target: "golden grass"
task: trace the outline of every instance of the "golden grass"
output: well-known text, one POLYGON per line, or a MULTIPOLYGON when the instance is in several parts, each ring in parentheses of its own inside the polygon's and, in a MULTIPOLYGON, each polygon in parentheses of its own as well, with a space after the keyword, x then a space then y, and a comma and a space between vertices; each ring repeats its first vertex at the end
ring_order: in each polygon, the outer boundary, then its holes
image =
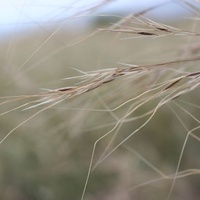
MULTIPOLYGON (((199 64, 200 57, 198 20, 193 18, 192 23, 181 22, 181 28, 156 22, 144 17, 147 10, 136 15, 129 15, 125 17, 120 17, 117 23, 106 28, 97 27, 88 34, 75 36, 69 35, 62 31, 63 23, 48 36, 40 32, 26 38, 16 36, 5 44, 6 54, 2 54, 3 58, 2 63, 2 79, 1 116, 1 122, 2 130, 0 142, 0 152, 2 164, 2 187, 1 198, 8 199, 7 189, 11 191, 11 196, 17 192, 21 199, 30 199, 34 198, 47 199, 118 199, 181 199, 188 193, 193 200, 198 196, 199 172, 198 152, 199 148, 199 93, 200 77, 199 64), (38 38, 34 44, 30 45, 32 38, 38 38), (46 88, 39 92, 37 88, 46 88), (22 51, 16 50, 21 46, 22 51), (18 165, 22 168, 13 166, 18 165)), ((191 3, 184 1, 188 9, 197 10, 191 3)))

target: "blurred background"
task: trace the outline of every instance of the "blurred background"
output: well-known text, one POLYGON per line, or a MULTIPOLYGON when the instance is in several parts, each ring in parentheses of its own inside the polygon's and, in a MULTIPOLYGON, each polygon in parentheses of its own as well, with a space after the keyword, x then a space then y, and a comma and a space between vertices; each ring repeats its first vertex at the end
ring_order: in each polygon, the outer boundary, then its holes
MULTIPOLYGON (((95 90, 65 101, 59 104, 42 111, 46 105, 42 105, 34 108, 26 110, 21 106, 33 100, 28 98, 18 98, 18 96, 39 94, 48 89, 53 89, 77 85, 83 80, 67 78, 82 75, 81 72, 126 67, 130 65, 142 65, 166 62, 199 55, 199 46, 198 36, 178 35, 168 35, 164 37, 133 37, 124 33, 115 33, 98 30, 108 28, 130 14, 138 13, 153 20, 188 31, 199 32, 199 1, 149 1, 145 0, 136 2, 130 1, 74 1, 11 1, 0 1, 0 53, 1 71, 0 75, 1 111, 0 125, 1 129, 0 158, 0 199, 9 200, 72 200, 81 199, 95 142, 111 130, 125 115, 138 106, 115 130, 97 143, 92 164, 94 168, 91 172, 84 199, 91 200, 133 200, 146 200, 167 199, 180 158, 181 162, 176 175, 181 175, 175 182, 170 199, 199 199, 200 192, 199 165, 199 128, 193 131, 193 137, 189 136, 182 157, 181 152, 188 133, 200 124, 199 104, 200 100, 198 88, 176 99, 161 107, 147 124, 140 129, 147 121, 149 117, 148 113, 154 108, 163 97, 146 101, 158 91, 153 91, 143 97, 138 96, 149 89, 149 85, 159 78, 159 73, 155 71, 136 77, 121 78, 95 90), (113 153, 109 154, 117 145, 121 144, 113 153), (109 155, 101 161, 102 155, 109 155), (121 105, 118 110, 113 109, 121 105), (133 133, 135 134, 126 140, 133 133)), ((172 70, 159 80, 172 78, 174 72, 193 72, 199 70, 199 61, 168 66, 172 70)))

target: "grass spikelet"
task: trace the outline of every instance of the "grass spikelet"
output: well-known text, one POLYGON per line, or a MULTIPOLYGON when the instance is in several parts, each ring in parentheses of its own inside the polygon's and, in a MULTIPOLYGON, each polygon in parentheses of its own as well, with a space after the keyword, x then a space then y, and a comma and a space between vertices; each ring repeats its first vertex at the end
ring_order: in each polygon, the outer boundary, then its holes
MULTIPOLYGON (((2 68, 1 81, 2 86, 0 102, 1 131, 0 138, 0 153, 2 185, 0 199, 13 199, 16 193, 20 199, 77 199, 84 200, 103 199, 107 200, 122 199, 128 200, 135 199, 164 199, 168 200, 188 198, 197 200, 200 194, 198 188, 200 181, 199 177, 200 167, 199 157, 200 101, 199 93, 200 89, 200 46, 198 42, 200 34, 199 26, 198 5, 191 1, 173 1, 194 16, 184 17, 178 22, 160 22, 147 16, 150 12, 168 6, 168 1, 155 5, 136 13, 128 13, 127 16, 114 14, 94 14, 100 7, 113 2, 107 0, 88 4, 78 9, 75 14, 48 27, 44 23, 45 30, 40 28, 34 33, 22 37, 13 35, 13 39, 8 39, 2 47, 7 50, 2 55, 2 68), (68 21, 95 16, 96 22, 87 31, 78 33, 70 33, 65 26, 68 21), (106 24, 102 19, 106 17, 106 24)), ((78 5, 74 1, 74 8, 78 5)))

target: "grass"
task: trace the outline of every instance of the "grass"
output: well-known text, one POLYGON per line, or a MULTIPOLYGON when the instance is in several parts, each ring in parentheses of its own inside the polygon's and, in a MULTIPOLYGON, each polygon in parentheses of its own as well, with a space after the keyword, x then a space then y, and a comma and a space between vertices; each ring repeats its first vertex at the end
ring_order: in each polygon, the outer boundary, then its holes
MULTIPOLYGON (((95 27, 87 32, 73 35, 66 31, 62 22, 49 31, 40 29, 26 36, 13 35, 2 43, 2 51, 1 96, 1 127, 0 151, 1 199, 23 199, 151 199, 182 199, 186 197, 198 200, 199 192, 199 129, 199 85, 200 81, 199 60, 199 43, 198 18, 184 19, 178 24, 167 25, 150 20, 144 16, 154 7, 136 15, 129 15, 125 17, 115 16, 117 22, 112 26, 95 27)), ((198 9, 191 2, 183 1, 184 6, 195 13, 198 9)))

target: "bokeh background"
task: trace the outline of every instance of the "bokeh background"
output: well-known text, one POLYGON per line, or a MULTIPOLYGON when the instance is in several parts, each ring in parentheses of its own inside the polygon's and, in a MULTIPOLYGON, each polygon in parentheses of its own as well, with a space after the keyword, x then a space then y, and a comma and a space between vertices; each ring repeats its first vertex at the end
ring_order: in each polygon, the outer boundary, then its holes
MULTIPOLYGON (((63 7, 55 3, 43 4, 26 1, 14 4, 11 0, 8 5, 18 12, 12 17, 14 11, 7 12, 4 18, 10 16, 12 20, 1 22, 0 55, 1 69, 0 78, 1 108, 0 125, 1 129, 0 136, 2 140, 12 130, 16 128, 5 140, 0 143, 0 199, 9 200, 72 200, 80 199, 83 191, 95 141, 108 132, 125 113, 135 105, 131 102, 116 111, 111 110, 126 101, 142 93, 157 76, 156 72, 145 75, 133 81, 131 77, 117 80, 93 91, 65 101, 40 113, 26 122, 25 121, 47 105, 25 110, 16 108, 28 102, 29 99, 7 102, 13 96, 37 94, 43 92, 44 88, 53 89, 76 85, 81 79, 64 79, 81 75, 80 71, 90 71, 118 67, 126 67, 125 62, 137 65, 160 63, 192 56, 199 56, 199 46, 198 37, 180 36, 169 35, 165 37, 151 38, 147 37, 143 38, 137 37, 128 40, 126 34, 114 33, 96 30, 109 27, 131 13, 135 13, 153 7, 144 0, 143 6, 136 10, 134 6, 129 3, 120 10, 120 6, 112 6, 112 2, 106 8, 107 1, 98 2, 94 4, 90 2, 86 5, 81 5, 82 1, 70 2, 63 7), (52 10, 37 16, 33 10, 50 7, 52 10)), ((187 133, 194 128, 199 126, 199 104, 200 100, 198 88, 160 108, 148 124, 127 140, 91 172, 84 199, 93 200, 101 199, 108 200, 144 200, 167 199, 173 180, 165 177, 175 173, 187 133)), ((199 165, 199 128, 192 133, 197 137, 189 137, 181 161, 179 171, 190 170, 194 175, 177 178, 170 199, 199 199, 200 192, 199 165)), ((145 16, 164 23, 187 30, 199 32, 198 1, 188 1, 184 4, 180 1, 172 1, 148 11, 145 16), (173 15, 169 11, 173 6, 173 15), (154 14, 152 10, 160 12, 154 14)), ((93 164, 97 162, 114 135, 117 134, 110 147, 110 151, 145 122, 149 116, 135 119, 151 110, 160 99, 146 103, 129 116, 128 120, 111 134, 98 142, 94 155, 93 164)), ((199 67, 199 61, 189 63, 184 63, 176 65, 177 70, 197 71, 199 67)), ((6 3, 1 3, 3 8, 7 7, 6 3)), ((154 6, 163 2, 154 2, 154 6)), ((166 73, 166 80, 171 75, 166 73)))

